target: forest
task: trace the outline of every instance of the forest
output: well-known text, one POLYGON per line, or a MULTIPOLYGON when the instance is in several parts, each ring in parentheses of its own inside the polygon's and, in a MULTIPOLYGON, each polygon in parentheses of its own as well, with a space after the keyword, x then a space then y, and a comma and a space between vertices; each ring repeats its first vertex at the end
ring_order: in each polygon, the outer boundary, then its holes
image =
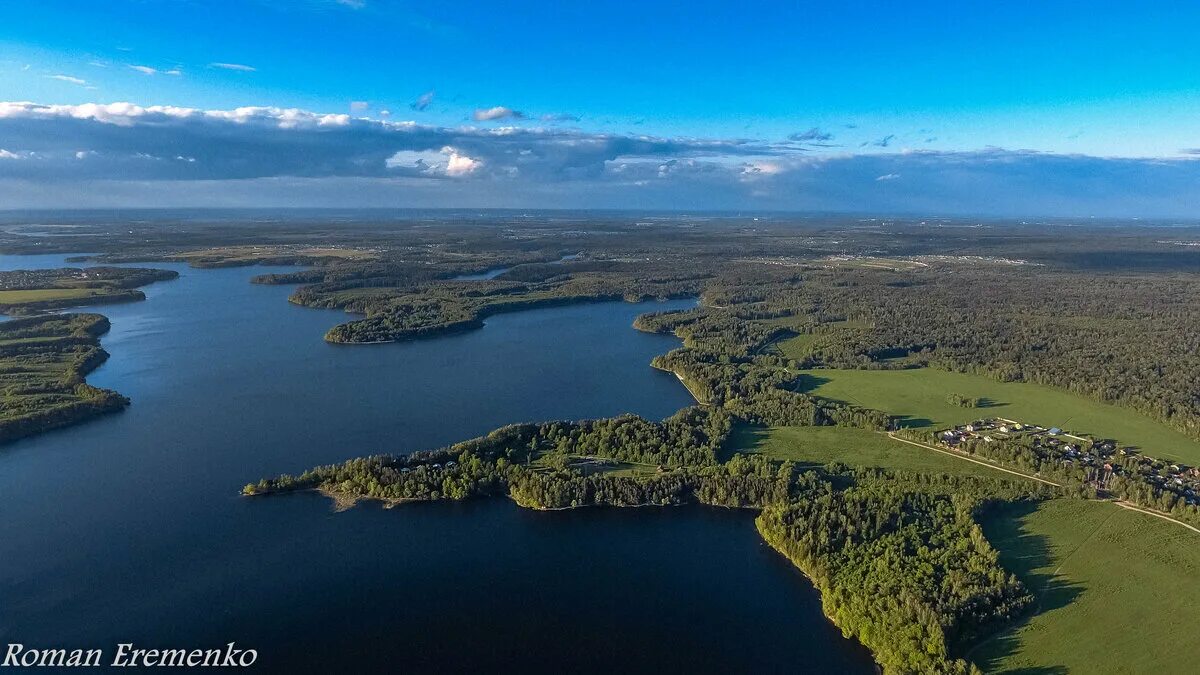
POLYGON ((109 330, 109 320, 98 314, 67 314, 21 318, 0 322, 0 381, 3 397, 0 401, 0 442, 5 442, 51 429, 76 423, 96 416, 121 410, 129 404, 128 399, 118 393, 88 385, 83 378, 107 359, 108 355, 100 346, 99 337, 109 330))

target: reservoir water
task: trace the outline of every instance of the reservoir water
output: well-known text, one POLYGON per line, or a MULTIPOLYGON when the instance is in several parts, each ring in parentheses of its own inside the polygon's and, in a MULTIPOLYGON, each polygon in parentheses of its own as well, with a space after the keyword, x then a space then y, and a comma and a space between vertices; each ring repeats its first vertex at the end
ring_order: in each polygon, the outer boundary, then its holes
MULTIPOLYGON (((0 641, 39 647, 102 648, 109 658, 118 642, 146 648, 211 648, 230 642, 257 650, 262 672, 507 672, 871 672, 871 658, 822 618, 817 594, 794 568, 758 540, 751 513, 704 508, 589 509, 548 513, 521 510, 506 500, 414 505, 388 510, 370 505, 335 514, 327 500, 311 494, 255 499, 238 497, 240 486, 257 478, 367 454, 431 448, 468 438, 510 422, 607 416, 628 411, 659 419, 693 402, 673 376, 648 367, 652 356, 677 346, 675 339, 636 332, 630 325, 636 314, 692 303, 596 303, 493 316, 481 330, 422 341, 378 346, 334 346, 321 341, 325 330, 348 317, 339 311, 306 309, 285 302, 292 287, 251 285, 260 268, 201 270, 158 264, 180 271, 180 279, 144 287, 146 302, 92 308, 113 321, 102 345, 113 355, 87 381, 128 395, 134 403, 125 412, 0 447, 0 641)), ((61 256, 0 256, 2 269, 64 266, 61 256)))

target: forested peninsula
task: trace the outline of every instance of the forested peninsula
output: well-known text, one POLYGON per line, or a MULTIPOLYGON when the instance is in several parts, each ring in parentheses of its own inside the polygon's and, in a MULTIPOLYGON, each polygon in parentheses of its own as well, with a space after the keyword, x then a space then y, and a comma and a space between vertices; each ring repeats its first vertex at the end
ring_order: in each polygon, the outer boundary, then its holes
POLYGON ((136 287, 177 278, 179 273, 170 270, 102 267, 0 271, 0 312, 22 317, 0 322, 0 383, 4 395, 0 402, 0 443, 6 442, 122 410, 131 402, 120 393, 87 385, 84 378, 109 357, 100 344, 100 337, 110 329, 109 319, 99 314, 45 314, 60 308, 145 300, 145 294, 136 287))
POLYGON ((3 387, 3 397, 0 401, 0 442, 5 442, 121 410, 129 404, 129 400, 116 392, 91 386, 84 381, 85 376, 105 361, 109 355, 101 348, 99 338, 111 327, 107 318, 96 314, 69 314, 20 318, 0 323, 0 381, 3 387))

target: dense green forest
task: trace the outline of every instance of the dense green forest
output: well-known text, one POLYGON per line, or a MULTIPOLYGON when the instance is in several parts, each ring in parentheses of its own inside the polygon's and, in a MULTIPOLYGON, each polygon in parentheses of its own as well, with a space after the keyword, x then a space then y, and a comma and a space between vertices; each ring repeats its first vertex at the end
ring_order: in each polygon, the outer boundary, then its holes
POLYGON ((0 443, 51 429, 76 423, 98 415, 121 410, 129 403, 128 399, 115 392, 90 386, 84 380, 85 375, 105 361, 108 355, 100 346, 99 337, 109 330, 109 322, 104 316, 93 314, 65 314, 14 319, 0 323, 0 384, 3 388, 0 400, 0 443))

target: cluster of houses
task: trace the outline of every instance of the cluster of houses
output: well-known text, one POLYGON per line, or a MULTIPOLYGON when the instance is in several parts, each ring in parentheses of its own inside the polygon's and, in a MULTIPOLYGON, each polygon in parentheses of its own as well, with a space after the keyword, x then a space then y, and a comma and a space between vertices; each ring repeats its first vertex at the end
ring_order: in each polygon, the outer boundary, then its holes
POLYGON ((84 269, 68 271, 60 269, 40 269, 38 270, 20 270, 8 271, 0 273, 0 290, 18 290, 37 289, 49 287, 60 281, 74 280, 83 281, 94 280, 103 278, 100 273, 84 269))
POLYGON ((1103 439, 1099 440, 1067 433, 1056 427, 1045 427, 1002 418, 985 418, 938 432, 938 438, 946 447, 957 448, 967 441, 1019 443, 1045 460, 1053 461, 1067 468, 1080 468, 1086 471, 1089 480, 1102 488, 1108 487, 1115 475, 1150 483, 1157 488, 1176 492, 1190 505, 1200 504, 1200 469, 1149 457, 1128 446, 1120 446, 1113 440, 1103 439))
MULTIPOLYGON (((417 465, 416 467, 404 467, 400 469, 401 473, 409 473, 415 469, 418 469, 422 467, 429 467, 433 469, 441 469, 443 465, 440 463, 434 463, 430 464, 417 465)), ((449 469, 454 467, 457 463, 453 460, 450 460, 445 463, 445 468, 449 469)))

